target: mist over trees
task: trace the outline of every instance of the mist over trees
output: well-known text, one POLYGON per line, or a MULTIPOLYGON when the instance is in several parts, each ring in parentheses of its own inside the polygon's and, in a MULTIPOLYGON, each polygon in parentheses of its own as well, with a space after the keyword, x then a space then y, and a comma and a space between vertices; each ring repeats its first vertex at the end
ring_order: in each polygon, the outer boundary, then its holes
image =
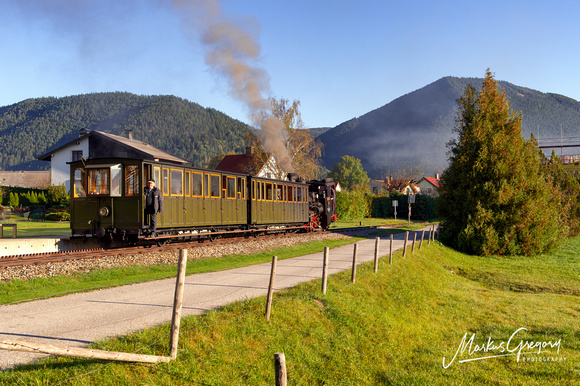
POLYGON ((449 166, 443 174, 438 199, 439 213, 443 220, 440 237, 442 241, 463 252, 480 255, 498 254, 503 255, 531 255, 547 251, 557 246, 569 233, 569 224, 559 215, 566 209, 558 185, 550 182, 541 169, 541 157, 534 139, 524 140, 521 130, 522 116, 511 111, 505 92, 499 90, 498 85, 488 69, 480 92, 469 84, 458 102, 459 112, 456 129, 459 138, 450 142, 450 153, 449 166))
MULTIPOLYGON (((278 99, 271 97, 268 100, 270 108, 269 114, 281 121, 284 126, 283 132, 284 134, 281 143, 285 148, 280 151, 286 151, 286 156, 290 159, 293 168, 292 172, 307 180, 320 178, 322 172, 320 162, 320 158, 323 145, 306 129, 301 117, 300 108, 300 101, 294 100, 292 103, 287 99, 282 98, 278 99)), ((249 132, 246 136, 247 145, 254 148, 254 161, 261 166, 266 162, 269 155, 263 148, 262 140, 264 135, 255 130, 249 132)), ((288 170, 280 170, 278 174, 278 178, 284 178, 288 170)), ((275 158, 278 154, 273 154, 275 158)))
MULTIPOLYGON (((437 173, 441 174, 448 164, 446 144, 457 135, 453 130, 457 113, 457 101, 469 83, 478 89, 484 80, 480 78, 467 78, 445 77, 422 88, 402 96, 381 107, 345 122, 321 134, 319 138, 325 145, 323 160, 326 167, 331 168, 345 153, 360 159, 364 168, 372 179, 383 179, 387 170, 395 171, 402 164, 411 163, 421 168, 425 176, 433 176, 437 173)), ((564 136, 577 136, 580 125, 580 102, 561 95, 541 92, 501 81, 499 85, 504 91, 514 111, 522 112, 522 133, 525 138, 529 138, 532 132, 539 138, 560 137, 561 129, 564 136)))

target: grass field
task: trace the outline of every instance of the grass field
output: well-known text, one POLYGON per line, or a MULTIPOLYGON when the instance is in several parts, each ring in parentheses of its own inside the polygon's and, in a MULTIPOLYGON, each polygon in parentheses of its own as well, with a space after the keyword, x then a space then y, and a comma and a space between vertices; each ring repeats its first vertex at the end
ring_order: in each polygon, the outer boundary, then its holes
MULTIPOLYGON (((4 223, 17 223, 17 238, 43 237, 54 236, 68 236, 71 234, 70 223, 67 221, 60 222, 52 221, 41 222, 25 221, 12 222, 8 220, 4 223)), ((4 231, 7 238, 12 237, 12 229, 7 227, 4 231)))
MULTIPOLYGON (((0 384, 119 385, 124 384, 169 385, 257 385, 274 384, 273 354, 282 351, 286 356, 289 385, 374 385, 379 384, 470 385, 474 384, 517 385, 580 384, 580 302, 580 238, 574 238, 554 253, 533 257, 478 257, 461 254, 436 243, 402 259, 400 253, 395 254, 392 267, 381 260, 378 274, 372 273, 372 263, 358 268, 356 284, 350 283, 350 272, 330 276, 327 295, 321 295, 319 280, 276 293, 270 323, 263 320, 264 297, 233 304, 197 317, 187 317, 182 322, 178 359, 168 364, 151 365, 102 362, 88 359, 54 358, 0 374, 0 384), (464 337, 474 341, 462 352, 458 349, 464 337), (538 355, 537 345, 556 344, 538 355), (519 347, 526 344, 532 348, 523 350, 518 358, 519 347)), ((109 350, 161 355, 168 355, 169 325, 164 325, 157 328, 98 343, 94 347, 109 350)))

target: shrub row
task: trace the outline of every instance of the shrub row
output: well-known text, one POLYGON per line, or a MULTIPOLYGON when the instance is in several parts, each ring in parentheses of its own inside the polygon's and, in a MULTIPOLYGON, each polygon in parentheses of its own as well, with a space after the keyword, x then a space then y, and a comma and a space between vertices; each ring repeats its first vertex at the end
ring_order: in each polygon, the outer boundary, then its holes
MULTIPOLYGON (((348 220, 367 217, 382 218, 387 218, 394 217, 394 212, 393 201, 398 200, 397 213, 398 218, 408 218, 408 196, 397 192, 392 192, 388 194, 378 195, 373 195, 369 193, 357 192, 337 192, 337 213, 339 219, 348 220)), ((426 195, 420 194, 415 196, 415 203, 411 205, 411 219, 416 220, 430 220, 436 218, 435 207, 436 198, 426 195)))

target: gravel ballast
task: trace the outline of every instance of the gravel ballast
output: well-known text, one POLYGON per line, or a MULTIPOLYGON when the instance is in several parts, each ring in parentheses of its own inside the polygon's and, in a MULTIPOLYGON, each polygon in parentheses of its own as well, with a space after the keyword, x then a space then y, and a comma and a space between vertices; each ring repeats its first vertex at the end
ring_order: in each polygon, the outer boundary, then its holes
MULTIPOLYGON (((10 267, 0 270, 0 281, 25 280, 36 278, 44 278, 56 276, 64 276, 79 273, 87 273, 99 269, 133 266, 145 266, 163 264, 174 264, 178 261, 178 249, 164 251, 143 249, 143 252, 138 253, 86 259, 71 260, 62 262, 53 262, 44 264, 10 267)), ((195 244, 196 246, 188 249, 188 259, 199 259, 211 257, 219 257, 228 255, 249 254, 271 250, 282 247, 289 247, 313 241, 344 238, 349 236, 330 232, 321 232, 282 236, 265 239, 250 239, 238 242, 225 244, 211 244, 203 245, 195 244)))

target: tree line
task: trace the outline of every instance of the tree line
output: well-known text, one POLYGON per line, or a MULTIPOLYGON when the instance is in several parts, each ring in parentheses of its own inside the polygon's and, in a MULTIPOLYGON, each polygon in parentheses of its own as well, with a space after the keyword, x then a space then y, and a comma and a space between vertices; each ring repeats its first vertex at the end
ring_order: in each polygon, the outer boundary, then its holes
POLYGON ((215 109, 207 108, 174 96, 145 96, 122 92, 112 92, 77 95, 63 98, 43 98, 29 99, 10 106, 0 108, 0 148, 4 150, 0 154, 0 170, 40 170, 49 168, 48 162, 34 161, 36 157, 77 137, 80 129, 98 130, 122 136, 125 129, 132 129, 134 138, 150 144, 160 149, 192 162, 198 166, 204 166, 214 156, 223 152, 244 150, 244 136, 249 128, 245 123, 231 118, 215 109))

